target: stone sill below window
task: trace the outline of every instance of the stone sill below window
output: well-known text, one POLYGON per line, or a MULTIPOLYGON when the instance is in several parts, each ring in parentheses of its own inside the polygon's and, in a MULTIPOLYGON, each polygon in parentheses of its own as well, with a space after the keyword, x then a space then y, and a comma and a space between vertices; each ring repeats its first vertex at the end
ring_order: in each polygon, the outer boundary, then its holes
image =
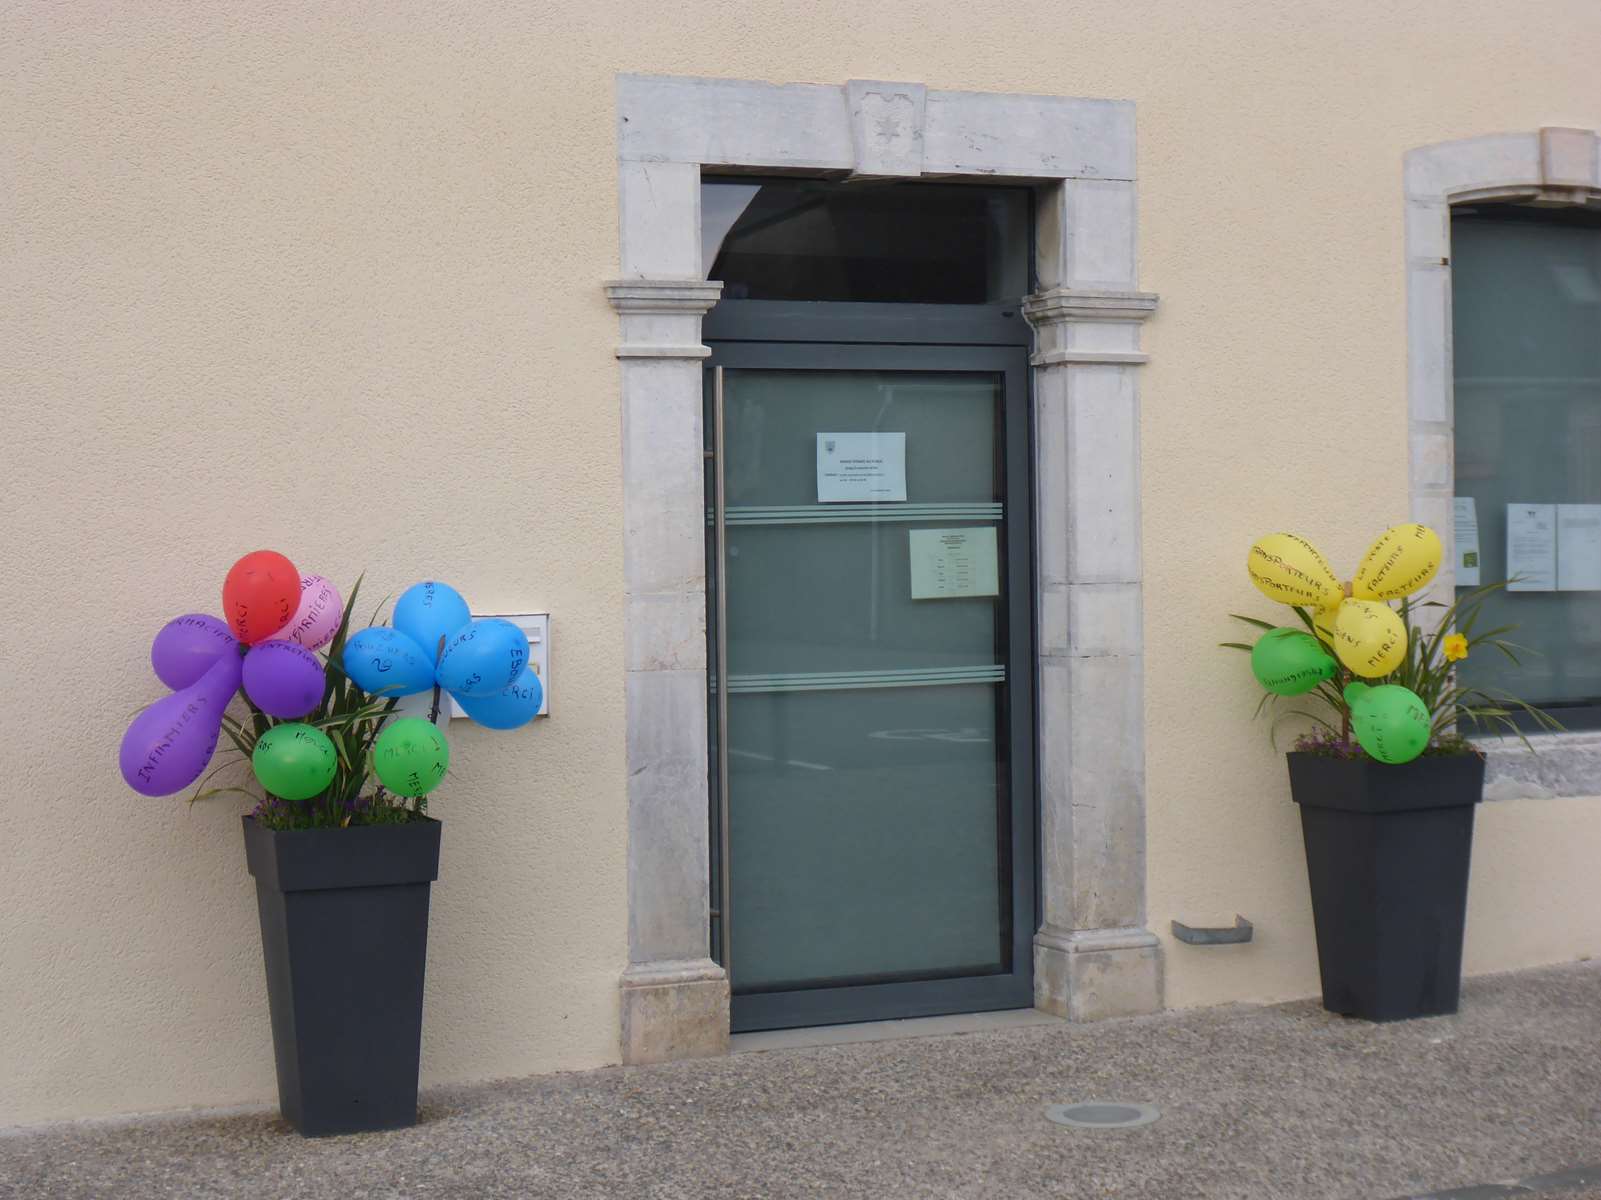
POLYGON ((1601 731, 1529 735, 1533 752, 1515 737, 1481 737, 1475 741, 1487 755, 1485 800, 1594 796, 1601 795, 1601 731))

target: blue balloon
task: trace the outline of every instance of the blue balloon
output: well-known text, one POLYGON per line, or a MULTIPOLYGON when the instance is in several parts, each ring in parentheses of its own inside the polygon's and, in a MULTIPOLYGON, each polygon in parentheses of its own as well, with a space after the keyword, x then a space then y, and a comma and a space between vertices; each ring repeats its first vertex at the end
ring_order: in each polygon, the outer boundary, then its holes
POLYGON ((451 634, 436 671, 439 684, 459 698, 464 695, 489 696, 507 687, 521 675, 529 659, 529 645, 526 634, 514 624, 498 617, 471 621, 451 634))
POLYGON ((365 692, 386 698, 404 696, 430 689, 435 685, 432 658, 411 638, 395 629, 384 627, 369 627, 350 637, 344 646, 343 664, 346 675, 365 692))
POLYGON ((481 725, 494 729, 505 730, 517 728, 532 720, 539 711, 543 702, 543 689, 539 677, 531 667, 524 670, 517 680, 497 694, 480 696, 458 695, 456 699, 468 716, 481 725))
POLYGON ((463 597, 448 585, 435 581, 425 581, 408 588, 396 602, 393 615, 393 626, 424 649, 431 664, 438 662, 441 638, 448 638, 471 620, 470 609, 463 597))

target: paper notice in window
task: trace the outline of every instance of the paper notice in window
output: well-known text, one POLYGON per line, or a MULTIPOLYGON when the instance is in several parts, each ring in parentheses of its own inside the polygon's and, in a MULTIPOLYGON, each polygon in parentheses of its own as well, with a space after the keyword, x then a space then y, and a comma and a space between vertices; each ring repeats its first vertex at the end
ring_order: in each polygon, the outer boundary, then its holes
POLYGON ((905 432, 818 432, 816 436, 816 463, 817 497, 819 503, 852 502, 906 502, 905 432))
POLYGON ((997 539, 995 527, 979 528, 914 530, 909 532, 912 599, 995 596, 999 594, 997 539))
POLYGON ((1601 591, 1601 505, 1583 504, 1557 505, 1557 589, 1561 591, 1601 591))
POLYGON ((1481 582, 1480 551, 1478 524, 1474 497, 1457 496, 1454 501, 1455 582, 1457 587, 1478 587, 1481 582))
POLYGON ((1556 532, 1556 504, 1508 504, 1507 509, 1507 590, 1515 592, 1556 590, 1557 543, 1556 532))

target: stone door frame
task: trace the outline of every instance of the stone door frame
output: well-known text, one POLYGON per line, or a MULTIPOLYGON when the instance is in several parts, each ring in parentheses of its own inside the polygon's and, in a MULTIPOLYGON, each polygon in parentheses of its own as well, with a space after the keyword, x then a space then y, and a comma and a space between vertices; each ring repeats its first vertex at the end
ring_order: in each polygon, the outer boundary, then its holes
POLYGON ((931 90, 919 83, 852 81, 840 86, 620 74, 617 80, 621 273, 605 290, 619 317, 625 538, 629 962, 621 977, 621 1058, 631 1064, 720 1053, 729 1045, 729 990, 725 971, 709 957, 709 814, 702 406, 702 321, 722 287, 703 278, 699 201, 702 170, 908 180, 969 177, 1036 187, 1036 292, 1019 300, 1035 334, 1032 362, 1036 488, 1036 584, 1041 923, 1034 939, 1036 1007, 1074 1021, 1155 1011, 1162 1006, 1161 951, 1146 922, 1138 375, 1141 325, 1156 308, 1156 296, 1137 290, 1134 104, 1124 101, 931 90))

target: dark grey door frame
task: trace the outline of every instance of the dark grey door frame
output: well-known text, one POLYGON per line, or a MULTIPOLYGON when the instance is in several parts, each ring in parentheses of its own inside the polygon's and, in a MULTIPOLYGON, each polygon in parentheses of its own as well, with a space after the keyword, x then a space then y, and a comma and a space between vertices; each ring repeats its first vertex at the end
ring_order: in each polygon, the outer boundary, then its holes
MULTIPOLYGON (((1028 355, 1031 333, 1015 307, 724 301, 706 319, 709 382, 717 369, 971 371, 999 374, 1003 379, 1007 675, 1002 704, 1009 738, 1001 783, 1008 827, 999 851, 1010 882, 1004 933, 1010 969, 995 974, 733 995, 731 1020, 734 1031, 1027 1007, 1033 1005, 1033 936, 1039 922, 1035 575, 1032 405, 1028 355)), ((726 904, 721 867, 720 787, 714 767, 710 785, 713 859, 711 953, 720 954, 718 922, 726 904)), ((716 633, 709 618, 710 681, 720 675, 716 633)), ((711 705, 711 763, 717 763, 715 704, 711 705)), ((712 469, 712 414, 708 410, 707 441, 709 476, 712 469)))

